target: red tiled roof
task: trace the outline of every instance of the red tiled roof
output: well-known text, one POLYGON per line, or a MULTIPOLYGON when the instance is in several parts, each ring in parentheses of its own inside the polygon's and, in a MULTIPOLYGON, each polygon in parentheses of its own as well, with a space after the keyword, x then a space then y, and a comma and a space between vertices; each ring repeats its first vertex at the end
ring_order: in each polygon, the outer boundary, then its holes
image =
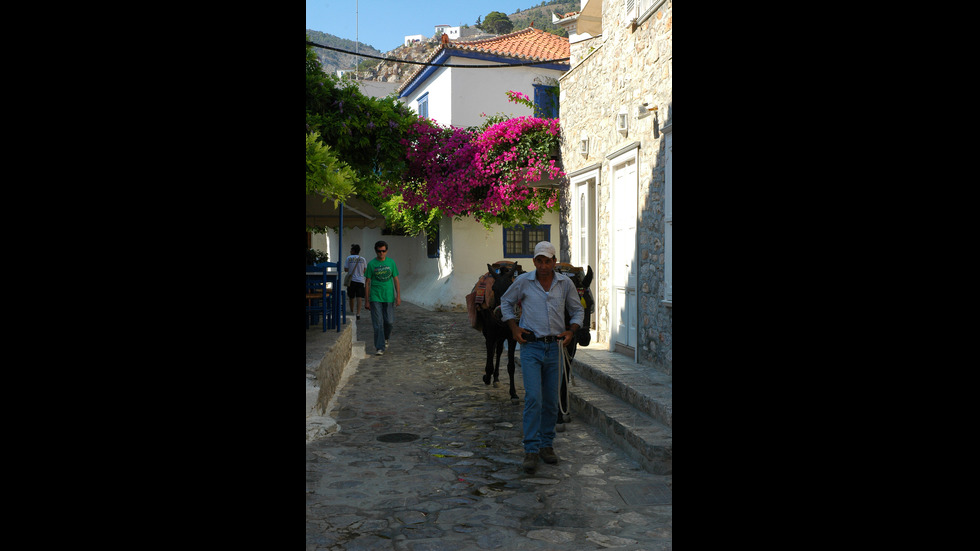
POLYGON ((532 27, 528 27, 520 31, 492 38, 469 42, 457 41, 449 46, 457 49, 517 57, 535 61, 544 60, 566 58, 570 56, 570 48, 568 38, 555 35, 532 27))
MULTIPOLYGON (((516 32, 491 38, 473 41, 455 41, 441 45, 430 54, 425 62, 430 63, 434 60, 445 50, 459 49, 457 50, 485 53, 534 61, 542 61, 554 59, 561 59, 570 57, 570 47, 568 39, 531 27, 516 32)), ((399 94, 410 85, 424 70, 426 66, 419 66, 414 72, 398 89, 399 94)), ((558 64, 568 64, 568 60, 556 62, 558 64)), ((453 55, 450 50, 448 54, 453 55)))

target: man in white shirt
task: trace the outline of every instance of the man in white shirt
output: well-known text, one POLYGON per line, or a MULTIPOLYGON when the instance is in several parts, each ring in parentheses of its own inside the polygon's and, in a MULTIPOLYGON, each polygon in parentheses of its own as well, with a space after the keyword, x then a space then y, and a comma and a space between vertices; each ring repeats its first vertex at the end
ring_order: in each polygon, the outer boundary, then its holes
POLYGON ((521 345, 521 368, 525 392, 523 423, 525 456, 523 467, 526 473, 533 474, 537 467, 539 457, 547 463, 553 464, 559 462, 552 446, 559 409, 558 394, 562 366, 559 361, 559 346, 568 346, 583 322, 584 312, 577 289, 571 279, 555 270, 557 261, 555 248, 550 242, 542 241, 535 246, 533 262, 536 270, 519 275, 501 298, 501 319, 508 324, 514 337, 521 345), (514 309, 519 301, 522 311, 519 324, 514 309), (570 329, 565 328, 565 311, 570 314, 570 329))

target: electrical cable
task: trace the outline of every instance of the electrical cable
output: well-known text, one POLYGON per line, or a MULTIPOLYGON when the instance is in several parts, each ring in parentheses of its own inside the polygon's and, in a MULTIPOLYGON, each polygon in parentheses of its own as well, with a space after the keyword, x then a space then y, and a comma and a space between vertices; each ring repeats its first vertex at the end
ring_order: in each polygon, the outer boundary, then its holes
POLYGON ((570 57, 539 61, 499 65, 471 65, 449 64, 438 64, 390 58, 352 52, 337 48, 321 45, 307 40, 307 45, 357 56, 394 62, 437 67, 462 68, 499 68, 516 67, 537 65, 567 61, 571 58, 570 57))

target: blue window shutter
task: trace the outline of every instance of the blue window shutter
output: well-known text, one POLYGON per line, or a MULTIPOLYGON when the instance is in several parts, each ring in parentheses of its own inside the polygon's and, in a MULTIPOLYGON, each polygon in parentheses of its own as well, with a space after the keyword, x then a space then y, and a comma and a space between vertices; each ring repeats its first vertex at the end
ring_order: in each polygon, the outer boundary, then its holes
POLYGON ((534 84, 534 92, 535 116, 543 118, 558 118, 558 107, 556 95, 554 92, 557 87, 540 85, 534 84))

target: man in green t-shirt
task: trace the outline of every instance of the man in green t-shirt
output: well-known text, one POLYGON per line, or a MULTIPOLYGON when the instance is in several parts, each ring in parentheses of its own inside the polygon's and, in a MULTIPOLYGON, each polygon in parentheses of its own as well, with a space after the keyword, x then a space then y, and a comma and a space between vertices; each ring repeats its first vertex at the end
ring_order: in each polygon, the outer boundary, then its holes
POLYGON ((370 310, 374 334, 374 343, 377 350, 375 355, 383 355, 393 326, 394 316, 394 307, 400 305, 400 292, 399 273, 395 262, 387 257, 388 245, 385 241, 377 241, 374 248, 377 256, 368 263, 364 273, 365 281, 365 306, 370 310))

